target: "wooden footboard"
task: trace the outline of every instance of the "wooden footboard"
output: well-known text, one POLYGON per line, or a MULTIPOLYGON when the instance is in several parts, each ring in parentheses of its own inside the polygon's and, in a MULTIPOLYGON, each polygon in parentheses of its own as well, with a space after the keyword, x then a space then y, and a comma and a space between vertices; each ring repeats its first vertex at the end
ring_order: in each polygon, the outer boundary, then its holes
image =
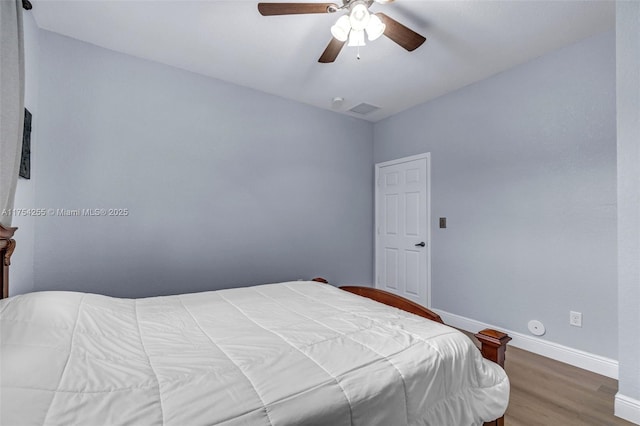
MULTIPOLYGON (((434 312, 414 302, 389 292, 369 287, 351 286, 344 286, 339 288, 341 289, 353 293, 402 310, 444 324, 440 316, 434 312)), ((474 335, 481 343, 480 350, 484 358, 494 362, 504 367, 507 344, 511 339, 508 335, 499 331, 491 329, 485 329, 474 335)), ((504 416, 493 421, 483 424, 486 426, 500 426, 504 425, 504 416)), ((324 283, 328 283, 324 278, 314 278, 313 281, 324 283)))
POLYGON ((15 247, 15 240, 12 238, 17 228, 7 228, 1 225, 0 226, 0 283, 2 288, 2 292, 0 296, 0 300, 9 296, 9 271, 10 259, 15 247))

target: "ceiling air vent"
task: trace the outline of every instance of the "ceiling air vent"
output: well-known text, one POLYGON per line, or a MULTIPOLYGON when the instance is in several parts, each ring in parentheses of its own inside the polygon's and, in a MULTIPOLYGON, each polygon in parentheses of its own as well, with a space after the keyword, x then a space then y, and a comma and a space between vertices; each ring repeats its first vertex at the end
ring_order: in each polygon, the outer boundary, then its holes
POLYGON ((348 110, 352 112, 362 115, 366 115, 381 108, 379 107, 365 103, 361 103, 357 105, 348 110))

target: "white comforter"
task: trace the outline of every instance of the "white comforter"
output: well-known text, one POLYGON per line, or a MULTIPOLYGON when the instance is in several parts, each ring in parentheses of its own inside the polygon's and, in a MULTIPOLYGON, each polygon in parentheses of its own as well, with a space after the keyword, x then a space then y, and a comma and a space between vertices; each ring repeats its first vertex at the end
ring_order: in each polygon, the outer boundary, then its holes
POLYGON ((508 402, 509 382, 502 368, 484 359, 466 336, 453 329, 343 291, 329 285, 312 282, 292 282, 237 289, 134 300, 71 292, 40 292, 1 300, 0 417, 1 425, 213 425, 339 425, 386 426, 417 425, 457 426, 481 424, 502 415, 508 402))

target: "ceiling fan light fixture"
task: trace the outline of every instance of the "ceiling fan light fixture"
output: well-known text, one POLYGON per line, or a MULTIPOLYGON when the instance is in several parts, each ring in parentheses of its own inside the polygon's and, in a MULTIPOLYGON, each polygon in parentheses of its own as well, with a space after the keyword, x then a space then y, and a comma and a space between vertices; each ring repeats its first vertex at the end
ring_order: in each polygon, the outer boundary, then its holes
POLYGON ((349 33, 351 29, 349 18, 347 15, 342 15, 337 21, 331 28, 331 32, 334 38, 338 40, 343 42, 347 40, 349 36, 349 33))
POLYGON ((371 15, 369 22, 366 28, 365 28, 369 41, 373 41, 380 37, 384 33, 386 26, 379 17, 375 15, 371 15))
POLYGON ((362 2, 357 2, 351 9, 349 17, 350 22, 352 30, 360 31, 364 30, 367 26, 370 20, 371 16, 366 5, 362 2))
POLYGON ((349 39, 348 46, 352 47, 356 47, 365 46, 365 34, 363 30, 358 30, 352 29, 349 35, 349 39))

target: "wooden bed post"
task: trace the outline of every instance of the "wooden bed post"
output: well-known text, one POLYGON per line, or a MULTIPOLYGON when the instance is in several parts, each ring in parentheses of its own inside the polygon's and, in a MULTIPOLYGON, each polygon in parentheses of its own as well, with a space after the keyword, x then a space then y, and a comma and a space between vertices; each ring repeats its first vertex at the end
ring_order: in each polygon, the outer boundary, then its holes
MULTIPOLYGON (((491 329, 485 329, 474 335, 481 342, 481 352, 484 358, 488 359, 498 364, 504 368, 506 350, 507 348, 507 343, 512 339, 507 334, 491 329)), ((484 423, 484 426, 504 426, 504 417, 502 417, 493 421, 484 423)))
POLYGON ((491 329, 485 329, 474 335, 481 342, 481 350, 483 357, 492 361, 498 364, 502 367, 504 367, 506 348, 507 350, 507 343, 512 339, 507 334, 491 329))
POLYGON ((0 224, 0 283, 2 286, 2 293, 0 296, 0 300, 9 297, 9 268, 11 256, 15 248, 16 242, 12 238, 17 228, 13 227, 6 228, 0 224))

